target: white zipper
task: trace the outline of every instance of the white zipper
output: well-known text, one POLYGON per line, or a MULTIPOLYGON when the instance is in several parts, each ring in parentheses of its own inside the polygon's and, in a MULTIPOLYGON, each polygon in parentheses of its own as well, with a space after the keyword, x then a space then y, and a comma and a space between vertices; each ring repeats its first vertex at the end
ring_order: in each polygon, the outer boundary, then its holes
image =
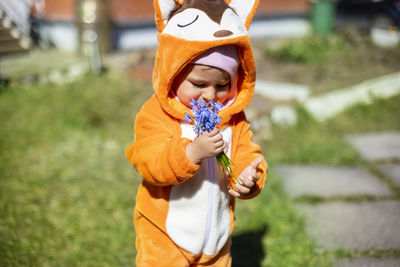
POLYGON ((211 223, 213 207, 213 201, 214 195, 213 190, 214 178, 213 159, 212 157, 208 158, 208 167, 209 177, 208 179, 210 183, 209 186, 209 196, 208 201, 209 199, 208 208, 207 220, 205 238, 202 250, 206 247, 210 234, 211 223))

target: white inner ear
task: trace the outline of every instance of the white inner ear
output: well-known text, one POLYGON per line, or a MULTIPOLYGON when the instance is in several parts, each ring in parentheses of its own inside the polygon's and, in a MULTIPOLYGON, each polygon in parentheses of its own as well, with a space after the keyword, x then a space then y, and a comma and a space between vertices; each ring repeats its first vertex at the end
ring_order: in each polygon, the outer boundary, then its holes
POLYGON ((164 23, 166 24, 172 11, 173 11, 179 6, 174 2, 176 1, 170 0, 159 0, 159 5, 164 23))
POLYGON ((257 0, 245 0, 247 1, 239 0, 232 0, 229 5, 238 15, 242 20, 244 24, 245 23, 247 18, 250 14, 255 4, 255 1, 257 0))

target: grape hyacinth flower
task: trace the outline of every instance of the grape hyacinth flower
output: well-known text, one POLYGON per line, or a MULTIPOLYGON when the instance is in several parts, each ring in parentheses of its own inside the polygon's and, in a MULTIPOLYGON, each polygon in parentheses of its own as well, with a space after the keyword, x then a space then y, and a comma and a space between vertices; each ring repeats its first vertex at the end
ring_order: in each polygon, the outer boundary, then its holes
MULTIPOLYGON (((205 131, 211 132, 217 125, 221 124, 221 117, 216 114, 223 108, 222 104, 213 101, 207 102, 193 100, 189 104, 193 105, 192 109, 193 117, 186 113, 185 114, 185 123, 194 123, 193 129, 197 135, 201 134, 205 131)), ((233 163, 226 154, 225 152, 220 152, 216 157, 218 165, 227 173, 230 178, 234 177, 236 181, 240 184, 242 184, 233 172, 230 166, 234 164, 233 163)), ((223 176, 223 173, 220 174, 223 176)))

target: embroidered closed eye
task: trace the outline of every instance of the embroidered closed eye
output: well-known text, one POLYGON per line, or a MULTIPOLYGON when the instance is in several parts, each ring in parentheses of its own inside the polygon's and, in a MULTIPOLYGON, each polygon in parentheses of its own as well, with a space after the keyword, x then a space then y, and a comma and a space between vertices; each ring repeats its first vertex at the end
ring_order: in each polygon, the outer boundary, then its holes
POLYGON ((188 23, 183 25, 181 24, 177 24, 177 26, 182 28, 185 27, 186 27, 192 24, 196 21, 198 21, 196 20, 200 17, 199 16, 198 14, 195 19, 192 21, 188 23))

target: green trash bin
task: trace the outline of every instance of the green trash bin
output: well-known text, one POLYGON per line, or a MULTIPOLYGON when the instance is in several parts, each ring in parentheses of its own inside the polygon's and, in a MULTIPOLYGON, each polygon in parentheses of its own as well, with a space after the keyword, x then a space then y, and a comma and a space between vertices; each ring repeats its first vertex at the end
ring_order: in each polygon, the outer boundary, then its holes
POLYGON ((332 32, 334 26, 336 7, 336 0, 311 0, 312 5, 311 16, 311 21, 312 25, 313 33, 319 35, 326 35, 332 32))

